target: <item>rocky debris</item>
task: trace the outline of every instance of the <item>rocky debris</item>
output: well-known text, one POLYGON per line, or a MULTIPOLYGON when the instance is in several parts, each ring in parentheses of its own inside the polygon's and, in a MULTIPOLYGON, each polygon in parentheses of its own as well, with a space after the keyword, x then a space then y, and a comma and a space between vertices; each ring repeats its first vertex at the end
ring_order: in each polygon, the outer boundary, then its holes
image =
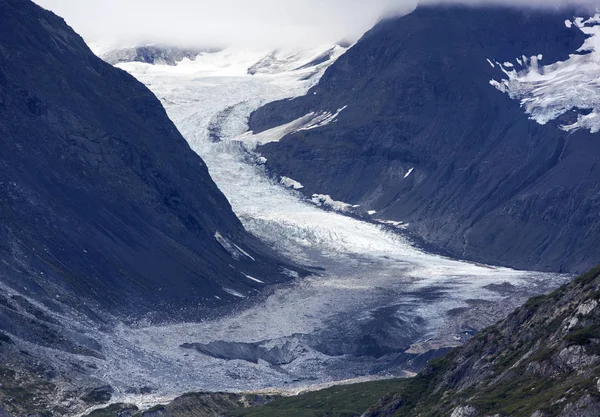
POLYGON ((191 344, 187 343, 180 346, 185 349, 194 349, 203 354, 211 356, 216 358, 230 360, 242 360, 257 364, 261 360, 265 361, 273 365, 282 365, 290 363, 294 360, 296 356, 293 352, 293 348, 290 343, 285 343, 281 346, 275 346, 271 348, 262 347, 260 343, 242 343, 232 342, 217 341, 206 344, 196 343, 191 344))
POLYGON ((460 406, 455 409, 452 413, 450 417, 477 417, 478 415, 477 409, 471 406, 460 406))
POLYGON ((268 417, 275 410, 285 410, 287 415, 330 416, 358 415, 352 412, 342 414, 349 399, 359 395, 371 395, 379 393, 379 400, 364 413, 362 417, 419 417, 440 416, 463 417, 588 417, 600 415, 600 308, 596 307, 600 300, 600 267, 592 270, 550 294, 531 299, 501 322, 482 331, 462 346, 429 363, 423 371, 412 379, 392 381, 384 385, 374 382, 304 394, 298 397, 278 400, 262 409, 236 412, 237 416, 268 417), (566 326, 576 316, 579 320, 575 326, 566 326), (315 414, 302 412, 315 408, 315 414))
POLYGON ((137 417, 221 417, 232 411, 250 407, 263 406, 277 398, 273 396, 246 394, 212 393, 189 393, 177 398, 167 405, 158 405, 147 410, 138 412, 137 407, 121 404, 113 405, 104 409, 100 409, 91 413, 86 417, 128 417, 132 416, 137 417))

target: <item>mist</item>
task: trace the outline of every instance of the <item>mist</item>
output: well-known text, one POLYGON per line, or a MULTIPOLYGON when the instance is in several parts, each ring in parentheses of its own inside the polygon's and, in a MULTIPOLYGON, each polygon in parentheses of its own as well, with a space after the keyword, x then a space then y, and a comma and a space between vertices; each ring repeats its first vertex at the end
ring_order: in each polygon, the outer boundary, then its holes
MULTIPOLYGON (((383 17, 407 14, 417 6, 417 0, 307 0, 290 2, 285 0, 168 0, 34 0, 40 5, 63 17, 87 42, 126 45, 151 43, 171 45, 205 47, 246 46, 263 47, 310 46, 341 41, 353 41, 357 39, 383 17)), ((463 0, 459 3, 474 5, 492 5, 503 4, 521 7, 560 7, 570 5, 594 6, 600 4, 598 0, 463 0)), ((428 3, 448 3, 440 0, 423 0, 428 3)))

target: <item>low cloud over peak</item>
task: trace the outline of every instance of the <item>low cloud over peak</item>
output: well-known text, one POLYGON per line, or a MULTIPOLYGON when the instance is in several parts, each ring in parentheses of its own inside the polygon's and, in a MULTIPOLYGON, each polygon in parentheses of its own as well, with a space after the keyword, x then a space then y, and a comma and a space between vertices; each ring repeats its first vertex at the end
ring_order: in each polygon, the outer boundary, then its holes
MULTIPOLYGON (((384 16, 393 14, 398 15, 408 13, 416 7, 417 0, 305 0, 301 1, 273 0, 112 0, 34 0, 40 5, 60 15, 89 42, 104 42, 126 44, 153 43, 187 46, 220 47, 231 45, 270 47, 293 46, 310 46, 342 40, 355 40, 384 16)), ((599 0, 461 0, 460 3, 476 5, 494 5, 503 4, 530 7, 557 7, 576 4, 590 6, 600 5, 599 0)), ((425 0, 429 3, 450 3, 447 1, 425 0)))

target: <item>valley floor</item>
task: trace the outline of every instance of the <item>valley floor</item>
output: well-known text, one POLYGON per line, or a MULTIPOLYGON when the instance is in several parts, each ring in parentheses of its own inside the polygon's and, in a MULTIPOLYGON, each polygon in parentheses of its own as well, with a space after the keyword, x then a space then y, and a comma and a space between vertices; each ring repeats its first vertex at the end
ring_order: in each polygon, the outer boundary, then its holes
MULTIPOLYGON (((428 254, 414 247, 394 228, 318 207, 268 175, 259 156, 252 152, 256 140, 279 140, 286 127, 259 138, 246 134, 248 117, 260 104, 306 93, 330 63, 301 69, 322 51, 285 55, 263 71, 249 76, 247 69, 265 55, 227 50, 170 67, 132 63, 119 65, 152 89, 193 149, 204 159, 212 176, 247 229, 285 255, 316 270, 315 275, 294 281, 291 285, 268 289, 249 304, 221 318, 195 323, 158 326, 122 326, 105 343, 109 350, 106 361, 98 361, 98 375, 118 389, 131 386, 150 386, 156 394, 142 397, 119 393, 114 400, 132 403, 157 402, 187 391, 216 390, 240 391, 270 389, 292 392, 311 386, 354 378, 402 376, 420 364, 418 354, 462 343, 478 330, 495 322, 533 295, 543 293, 566 282, 569 277, 477 265, 428 254)), ((223 296, 246 297, 246 293, 233 295, 225 290, 223 296)), ((245 277, 260 281, 262 277, 245 277)))

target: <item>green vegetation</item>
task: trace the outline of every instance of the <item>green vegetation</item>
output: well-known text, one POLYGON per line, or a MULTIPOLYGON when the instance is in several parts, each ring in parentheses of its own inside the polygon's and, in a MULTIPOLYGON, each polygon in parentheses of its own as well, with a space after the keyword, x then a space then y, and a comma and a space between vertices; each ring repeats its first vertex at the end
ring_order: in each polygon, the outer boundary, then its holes
POLYGON ((0 403, 9 411, 18 412, 21 414, 36 414, 43 415, 48 411, 46 402, 48 398, 54 398, 56 394, 56 387, 51 383, 40 378, 21 378, 13 370, 0 366, 0 403))
POLYGON ((593 324, 595 325, 588 326, 584 328, 579 329, 565 336, 564 340, 569 342, 573 345, 585 346, 591 344, 593 339, 600 339, 600 324, 593 324))
POLYGON ((277 400, 263 407, 234 410, 230 415, 238 417, 275 417, 352 417, 359 416, 367 409, 383 397, 407 389, 408 385, 406 379, 398 380, 396 379, 332 387, 321 391, 305 393, 295 397, 288 397, 277 400))
POLYGON ((576 285, 583 286, 589 285, 593 283, 600 275, 600 266, 597 266, 584 274, 580 276, 574 281, 576 285))
POLYGON ((139 410, 135 405, 119 404, 114 404, 106 408, 97 410, 96 410, 89 414, 88 417, 113 417, 123 415, 125 411, 129 411, 134 412, 139 410))

